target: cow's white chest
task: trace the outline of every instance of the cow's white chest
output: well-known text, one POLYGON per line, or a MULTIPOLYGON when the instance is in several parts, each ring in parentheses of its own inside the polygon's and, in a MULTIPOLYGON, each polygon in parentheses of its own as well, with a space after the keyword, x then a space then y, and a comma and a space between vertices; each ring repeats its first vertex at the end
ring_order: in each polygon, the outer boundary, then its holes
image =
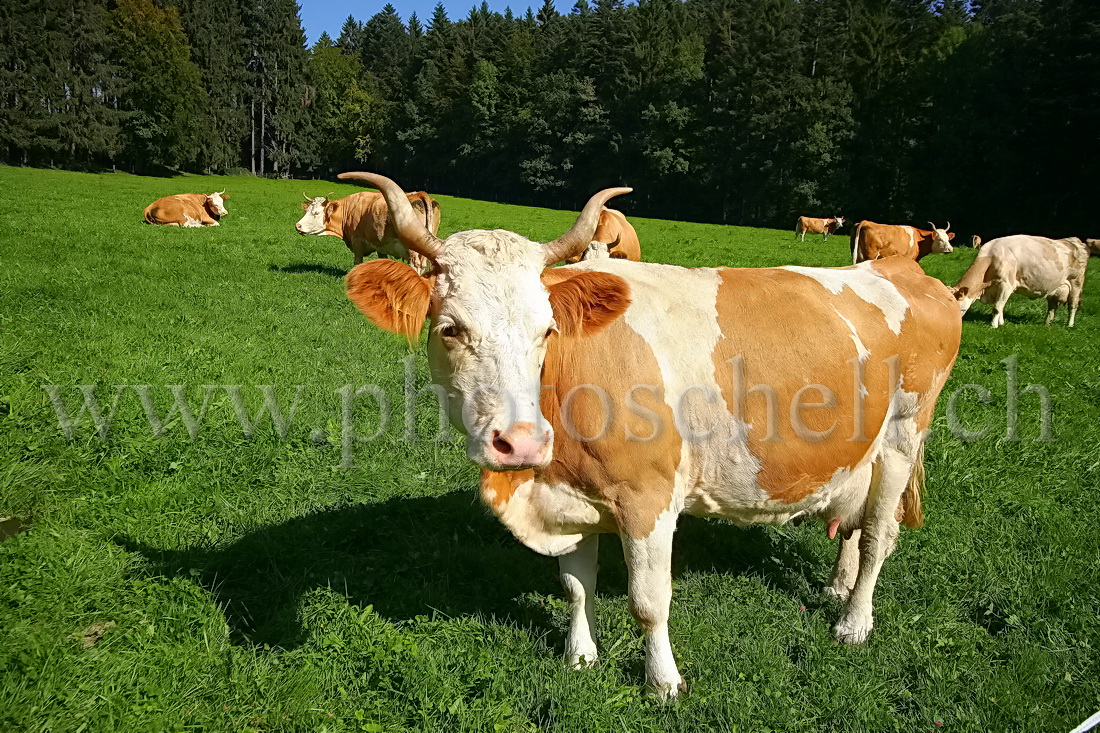
POLYGON ((614 531, 614 524, 606 510, 578 491, 564 484, 551 484, 532 479, 518 486, 506 503, 496 510, 497 516, 515 537, 530 549, 548 556, 556 556, 571 552, 584 537, 596 532, 614 531))

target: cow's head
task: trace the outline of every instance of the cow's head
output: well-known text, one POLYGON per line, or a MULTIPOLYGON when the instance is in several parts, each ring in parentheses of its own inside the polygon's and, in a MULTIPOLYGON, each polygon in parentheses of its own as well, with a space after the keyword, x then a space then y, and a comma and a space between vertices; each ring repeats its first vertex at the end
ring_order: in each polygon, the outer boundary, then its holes
POLYGON ((931 252, 943 254, 950 253, 954 250, 949 240, 954 239, 955 233, 947 231, 950 229, 950 222, 942 229, 938 228, 931 222, 929 222, 932 232, 932 241, 931 252))
POLYGON ((621 240, 621 233, 619 233, 612 242, 608 243, 594 240, 590 242, 581 255, 581 261, 610 258, 612 249, 618 245, 621 240))
POLYGON ((302 193, 306 200, 301 206, 304 214, 296 225, 296 230, 303 235, 320 235, 326 231, 326 224, 329 214, 340 205, 339 201, 332 202, 325 196, 311 198, 302 193))
POLYGON ((959 306, 962 314, 965 315, 969 308, 978 298, 971 293, 968 286, 963 285, 951 288, 953 295, 959 306))
POLYGON ((844 217, 836 216, 838 217, 834 217, 835 225, 834 230, 838 230, 843 227, 845 221, 844 217))
POLYGON ((1085 240, 1085 242, 1089 249, 1090 255, 1095 256, 1100 256, 1100 239, 1090 238, 1085 240))
POLYGON ((347 276, 347 296, 379 327, 417 340, 424 320, 430 317, 428 356, 434 381, 446 389, 451 422, 466 435, 467 456, 483 469, 504 470, 545 466, 552 458, 553 430, 540 412, 541 372, 549 341, 563 337, 581 337, 598 332, 621 315, 630 303, 629 286, 618 276, 593 271, 557 271, 544 282, 544 268, 584 249, 592 240, 602 205, 614 196, 629 192, 629 188, 605 189, 591 198, 568 233, 546 245, 505 230, 468 230, 440 239, 426 228, 401 189, 391 179, 368 173, 345 173, 339 177, 366 181, 384 194, 395 230, 404 245, 435 263, 430 277, 421 276, 404 263, 382 259, 358 265, 347 276))
POLYGON ((230 197, 223 191, 219 192, 215 192, 205 195, 204 204, 211 213, 218 216, 227 216, 227 211, 224 206, 224 201, 230 197))

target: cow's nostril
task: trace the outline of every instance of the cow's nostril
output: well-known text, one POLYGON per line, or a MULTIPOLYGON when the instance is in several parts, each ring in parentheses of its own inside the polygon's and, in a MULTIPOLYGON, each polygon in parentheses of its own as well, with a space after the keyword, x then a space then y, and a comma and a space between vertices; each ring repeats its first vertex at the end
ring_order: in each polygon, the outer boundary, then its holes
POLYGON ((493 431, 492 446, 500 453, 504 455, 509 455, 514 451, 513 446, 502 437, 499 430, 493 431))

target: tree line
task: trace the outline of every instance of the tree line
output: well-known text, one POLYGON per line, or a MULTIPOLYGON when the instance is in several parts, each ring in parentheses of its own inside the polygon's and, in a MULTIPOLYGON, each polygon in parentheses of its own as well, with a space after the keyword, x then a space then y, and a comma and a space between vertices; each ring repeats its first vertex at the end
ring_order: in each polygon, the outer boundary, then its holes
POLYGON ((789 226, 799 214, 921 223, 929 218, 988 236, 1014 231, 1092 236, 1100 184, 1091 169, 1100 154, 1100 5, 1093 0, 730 0, 577 0, 569 12, 560 14, 550 0, 520 15, 477 7, 461 20, 450 19, 441 3, 429 19, 402 19, 391 4, 364 22, 349 16, 336 40, 324 34, 308 49, 296 0, 39 0, 0 6, 0 155, 8 164, 116 168, 142 173, 176 170, 282 176, 326 176, 355 167, 385 172, 411 189, 541 205, 575 207, 597 188, 630 184, 636 191, 621 204, 631 214, 729 223, 789 226))

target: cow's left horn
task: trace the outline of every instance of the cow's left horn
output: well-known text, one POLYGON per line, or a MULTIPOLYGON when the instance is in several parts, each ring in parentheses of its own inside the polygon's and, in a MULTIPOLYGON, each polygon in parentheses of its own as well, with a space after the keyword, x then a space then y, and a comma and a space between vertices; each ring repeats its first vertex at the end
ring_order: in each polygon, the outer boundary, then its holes
POLYGON ((391 179, 377 174, 361 172, 347 172, 337 175, 340 180, 358 180, 372 185, 381 192, 387 204, 389 215, 393 222, 395 231, 403 244, 408 248, 434 261, 443 250, 443 240, 434 235, 425 227, 421 218, 416 215, 404 191, 391 179))
POLYGON ((604 204, 613 197, 629 193, 634 189, 626 187, 605 189, 592 196, 582 210, 573 226, 562 236, 545 245, 545 264, 550 265, 573 256, 587 247, 593 238, 604 204))
POLYGON ((928 222, 933 232, 937 228, 932 221, 930 221, 928 222))
POLYGON ((312 202, 312 199, 304 192, 303 191, 303 196, 306 201, 311 202, 312 202))

